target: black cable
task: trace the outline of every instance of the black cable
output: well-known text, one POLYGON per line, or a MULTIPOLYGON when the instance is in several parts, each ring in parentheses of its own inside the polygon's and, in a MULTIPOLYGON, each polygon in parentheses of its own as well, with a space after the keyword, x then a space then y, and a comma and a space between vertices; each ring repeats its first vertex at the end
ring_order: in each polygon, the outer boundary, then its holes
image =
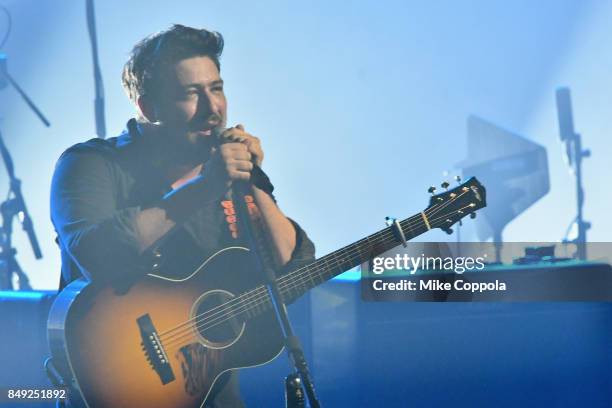
POLYGON ((1 5, 0 4, 0 9, 5 13, 7 20, 7 28, 3 38, 0 42, 0 49, 2 49, 8 40, 9 37, 11 32, 12 24, 12 20, 11 15, 9 11, 5 6, 1 5))

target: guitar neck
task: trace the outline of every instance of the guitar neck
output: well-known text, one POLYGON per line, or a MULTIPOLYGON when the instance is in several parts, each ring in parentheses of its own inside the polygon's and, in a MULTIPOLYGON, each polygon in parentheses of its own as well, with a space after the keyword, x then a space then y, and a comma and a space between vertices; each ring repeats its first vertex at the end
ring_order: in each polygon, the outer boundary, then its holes
MULTIPOLYGON (((277 279, 280 291, 287 300, 296 299, 307 291, 339 275, 344 272, 365 262, 391 249, 399 244, 401 238, 396 235, 393 225, 377 232, 349 245, 335 251, 298 270, 289 273, 277 279)), ((402 221, 398 223, 407 241, 427 231, 430 227, 423 212, 402 221)))
MULTIPOLYGON (((306 266, 285 274, 276 280, 282 296, 286 302, 296 299, 307 291, 358 265, 368 261, 400 244, 403 238, 407 241, 420 235, 433 228, 440 228, 448 232, 453 224, 468 215, 472 215, 475 211, 486 206, 486 192, 483 186, 474 178, 470 178, 466 183, 440 194, 432 196, 429 207, 423 211, 338 250, 327 255, 306 266), (403 237, 397 235, 400 229, 403 237)), ((237 314, 245 314, 249 317, 260 314, 271 306, 270 300, 266 287, 262 285, 239 296, 235 303, 232 313, 237 314)), ((448 188, 448 183, 442 187, 448 188)))

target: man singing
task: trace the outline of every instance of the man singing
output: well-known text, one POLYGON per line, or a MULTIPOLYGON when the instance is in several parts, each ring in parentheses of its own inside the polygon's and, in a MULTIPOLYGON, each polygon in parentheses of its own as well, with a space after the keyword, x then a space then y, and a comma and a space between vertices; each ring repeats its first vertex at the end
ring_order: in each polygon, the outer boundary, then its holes
MULTIPOLYGON (((71 147, 59 159, 53 179, 51 198, 51 213, 61 249, 63 284, 83 276, 94 282, 106 282, 127 292, 132 283, 151 271, 152 264, 160 276, 187 277, 200 262, 225 247, 237 245, 245 240, 237 226, 231 192, 232 182, 249 179, 253 186, 249 205, 253 207, 275 266, 279 273, 287 272, 314 260, 314 246, 300 227, 281 212, 272 194, 272 185, 263 171, 264 152, 259 139, 248 132, 248 128, 240 124, 227 128, 227 106, 219 60, 223 47, 223 39, 219 33, 174 24, 167 30, 148 37, 136 45, 123 71, 123 86, 138 111, 136 117, 127 122, 127 130, 117 137, 105 140, 95 139, 71 147)), ((206 407, 242 407, 235 374, 225 375, 216 383, 206 407)))

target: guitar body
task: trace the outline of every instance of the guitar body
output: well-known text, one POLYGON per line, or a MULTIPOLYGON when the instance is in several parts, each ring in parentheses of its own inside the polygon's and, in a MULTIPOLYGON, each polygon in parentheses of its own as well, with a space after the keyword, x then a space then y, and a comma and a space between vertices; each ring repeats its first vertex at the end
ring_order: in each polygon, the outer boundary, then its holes
MULTIPOLYGON (((149 274, 134 284, 125 294, 119 293, 112 287, 76 280, 60 293, 51 310, 49 318, 49 340, 55 367, 72 379, 69 392, 71 400, 80 398, 88 407, 202 407, 207 400, 213 397, 212 390, 221 375, 228 370, 264 364, 279 355, 283 347, 282 337, 273 314, 269 310, 246 320, 240 317, 224 318, 219 306, 241 293, 260 285, 260 281, 243 269, 250 257, 247 248, 231 247, 220 251, 208 259, 190 276, 179 281, 149 274), (198 320, 202 316, 208 319, 202 323, 198 320)), ((235 310, 240 311, 241 304, 237 304, 235 310)))

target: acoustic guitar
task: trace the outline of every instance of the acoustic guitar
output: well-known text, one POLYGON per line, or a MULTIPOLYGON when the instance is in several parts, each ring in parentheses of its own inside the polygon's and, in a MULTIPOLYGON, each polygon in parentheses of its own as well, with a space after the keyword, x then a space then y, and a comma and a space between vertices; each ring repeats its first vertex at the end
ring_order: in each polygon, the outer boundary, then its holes
MULTIPOLYGON (((205 260, 185 279, 172 279, 151 273, 139 280, 125 293, 120 293, 112 286, 80 279, 72 282, 57 297, 51 309, 48 322, 49 343, 54 365, 65 379, 71 401, 76 400, 89 407, 201 408, 211 396, 213 386, 225 371, 265 364, 279 355, 283 348, 283 342, 266 287, 244 266, 249 264, 250 257, 248 248, 236 246, 222 249, 205 260)), ((402 235, 407 241, 435 227, 448 231, 454 223, 486 206, 485 188, 473 177, 460 186, 431 197, 429 206, 423 211, 321 258, 308 265, 278 277, 277 282, 284 300, 290 303, 312 288, 400 244, 402 235)))

